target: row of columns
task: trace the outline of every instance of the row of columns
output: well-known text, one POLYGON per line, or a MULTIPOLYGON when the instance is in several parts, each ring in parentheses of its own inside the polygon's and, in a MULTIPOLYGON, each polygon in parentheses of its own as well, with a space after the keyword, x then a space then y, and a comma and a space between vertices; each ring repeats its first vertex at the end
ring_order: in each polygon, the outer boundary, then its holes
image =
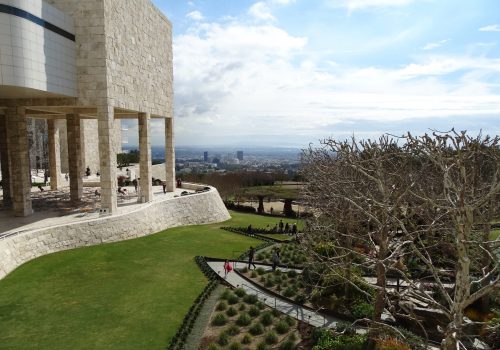
MULTIPOLYGON (((26 216, 32 213, 30 193, 31 189, 30 179, 31 173, 30 169, 27 128, 25 109, 21 107, 7 109, 5 115, 0 117, 0 154, 3 184, 4 205, 11 205, 16 216, 26 216)), ((101 201, 101 211, 107 213, 115 213, 117 208, 117 173, 116 152, 114 146, 114 108, 110 106, 97 108, 100 167, 101 201)), ((73 203, 80 201, 83 194, 83 175, 82 154, 81 119, 78 113, 66 115, 70 190, 70 198, 73 203)), ((148 202, 153 200, 152 181, 152 171, 150 115, 146 113, 138 113, 139 135, 140 167, 140 185, 141 191, 139 201, 148 202)), ((55 190, 61 187, 60 133, 56 120, 48 120, 48 131, 49 163, 51 178, 51 189, 55 190)), ((165 122, 165 158, 167 191, 172 192, 175 187, 175 167, 173 133, 173 120, 169 117, 165 122)))

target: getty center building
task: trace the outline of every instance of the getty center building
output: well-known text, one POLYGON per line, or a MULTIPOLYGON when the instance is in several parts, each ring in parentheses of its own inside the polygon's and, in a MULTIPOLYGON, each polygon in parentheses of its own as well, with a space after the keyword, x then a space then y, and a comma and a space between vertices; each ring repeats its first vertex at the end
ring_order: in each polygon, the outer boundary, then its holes
POLYGON ((151 165, 151 118, 164 118, 166 183, 167 191, 174 191, 173 94, 172 33, 170 21, 148 0, 0 0, 0 149, 3 201, 18 216, 29 216, 33 212, 31 198, 31 174, 27 126, 29 118, 47 120, 48 155, 51 187, 54 191, 61 186, 61 164, 67 164, 71 202, 77 203, 82 197, 84 172, 87 166, 100 173, 100 187, 101 213, 114 214, 117 210, 117 152, 121 152, 121 119, 138 119, 140 162, 140 202, 153 201, 151 165))

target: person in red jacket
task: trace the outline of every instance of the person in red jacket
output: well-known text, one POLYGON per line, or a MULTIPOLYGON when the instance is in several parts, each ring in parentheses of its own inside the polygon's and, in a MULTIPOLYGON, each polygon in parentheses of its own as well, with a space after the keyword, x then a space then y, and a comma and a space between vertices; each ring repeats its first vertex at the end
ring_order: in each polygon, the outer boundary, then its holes
POLYGON ((223 278, 226 278, 228 273, 232 271, 233 268, 232 267, 229 261, 227 260, 226 259, 224 265, 225 277, 223 278))

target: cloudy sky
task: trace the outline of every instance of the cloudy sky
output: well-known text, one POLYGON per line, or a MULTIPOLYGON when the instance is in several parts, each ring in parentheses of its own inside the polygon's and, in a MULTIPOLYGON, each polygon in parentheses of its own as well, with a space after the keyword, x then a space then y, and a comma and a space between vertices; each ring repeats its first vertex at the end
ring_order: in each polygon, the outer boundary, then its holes
POLYGON ((372 137, 386 132, 400 134, 407 130, 419 133, 432 129, 457 129, 496 134, 500 132, 500 1, 496 0, 251 0, 153 0, 167 16, 174 26, 175 128, 177 145, 222 145, 303 146, 325 137, 343 138, 353 134, 363 137, 372 137))

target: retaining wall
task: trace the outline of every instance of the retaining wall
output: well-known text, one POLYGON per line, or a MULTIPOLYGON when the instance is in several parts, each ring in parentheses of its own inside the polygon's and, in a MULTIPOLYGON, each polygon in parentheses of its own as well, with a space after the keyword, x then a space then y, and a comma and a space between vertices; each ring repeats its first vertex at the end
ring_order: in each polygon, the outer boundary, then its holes
POLYGON ((24 263, 41 256, 56 252, 75 248, 125 240, 145 236, 171 227, 212 223, 228 220, 230 216, 216 189, 212 187, 210 191, 150 203, 137 210, 123 214, 83 221, 26 232, 0 240, 0 279, 24 263))

